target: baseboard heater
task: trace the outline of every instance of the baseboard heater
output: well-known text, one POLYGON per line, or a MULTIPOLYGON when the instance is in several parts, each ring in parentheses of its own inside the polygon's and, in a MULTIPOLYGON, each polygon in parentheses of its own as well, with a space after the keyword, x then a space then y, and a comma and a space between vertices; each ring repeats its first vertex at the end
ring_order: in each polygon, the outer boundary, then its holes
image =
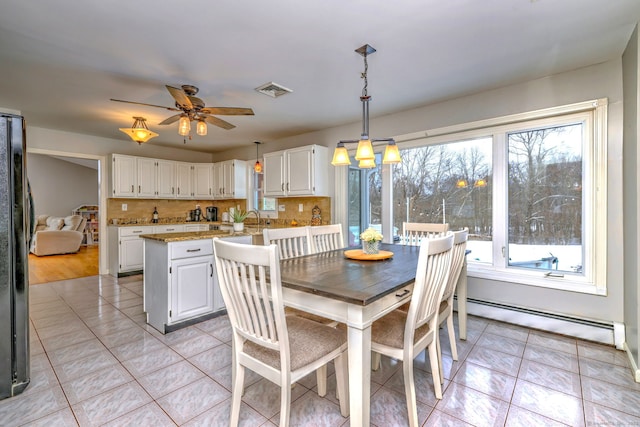
POLYGON ((610 323, 546 312, 538 310, 471 298, 467 298, 467 312, 473 315, 501 321, 531 328, 555 333, 610 345, 616 345, 616 340, 613 321, 610 323))

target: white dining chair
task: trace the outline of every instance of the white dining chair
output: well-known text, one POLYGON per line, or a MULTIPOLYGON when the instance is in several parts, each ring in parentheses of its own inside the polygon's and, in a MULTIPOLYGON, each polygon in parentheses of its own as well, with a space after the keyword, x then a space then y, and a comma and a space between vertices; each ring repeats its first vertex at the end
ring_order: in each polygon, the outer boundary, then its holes
MULTIPOLYGON (((454 235, 448 232, 445 237, 423 239, 421 243, 414 287, 408 311, 395 310, 374 322, 371 328, 372 351, 376 354, 383 354, 392 358, 403 361, 403 375, 410 427, 418 427, 418 422, 413 367, 413 359, 427 347, 430 362, 436 399, 442 399, 441 373, 442 365, 439 359, 438 322, 438 309, 449 278, 454 235)), ((379 368, 379 356, 372 363, 374 369, 379 368)))
POLYGON ((337 384, 340 396, 340 412, 346 418, 349 414, 349 402, 347 368, 347 340, 345 332, 296 316, 285 316, 282 294, 279 259, 277 246, 250 246, 214 239, 213 244, 217 275, 223 297, 232 327, 233 335, 232 398, 230 426, 238 426, 246 367, 281 387, 280 426, 289 426, 291 395, 291 385, 330 361, 334 361, 337 384))
MULTIPOLYGON (((450 345, 453 360, 458 360, 455 332, 453 322, 453 301, 457 283, 460 276, 465 259, 468 236, 468 227, 462 230, 453 232, 454 238, 454 245, 452 254, 451 267, 447 285, 446 286, 439 309, 439 317, 438 324, 441 325, 446 321, 450 345)), ((443 377, 440 382, 443 382, 443 377)))
POLYGON ((401 244, 418 246, 422 240, 422 239, 440 236, 447 232, 449 229, 449 223, 440 224, 442 223, 425 223, 403 222, 401 239, 401 244))
POLYGON ((310 240, 312 253, 320 253, 343 248, 346 246, 344 241, 342 228, 342 224, 333 224, 331 225, 313 226, 309 227, 310 240))
POLYGON ((281 260, 307 255, 312 253, 309 233, 309 227, 293 227, 289 228, 282 228, 274 229, 264 228, 263 235, 264 245, 276 244, 279 252, 279 256, 281 260))
MULTIPOLYGON (((274 229, 263 229, 263 235, 264 245, 269 245, 274 244, 278 247, 279 259, 284 260, 299 257, 313 253, 312 249, 311 238, 309 232, 309 226, 297 227, 274 229)), ((320 316, 290 307, 285 307, 285 314, 288 316, 295 316, 307 319, 325 325, 335 327, 337 322, 320 316)), ((322 397, 326 396, 327 382, 327 367, 324 365, 317 369, 317 376, 318 394, 322 397)))

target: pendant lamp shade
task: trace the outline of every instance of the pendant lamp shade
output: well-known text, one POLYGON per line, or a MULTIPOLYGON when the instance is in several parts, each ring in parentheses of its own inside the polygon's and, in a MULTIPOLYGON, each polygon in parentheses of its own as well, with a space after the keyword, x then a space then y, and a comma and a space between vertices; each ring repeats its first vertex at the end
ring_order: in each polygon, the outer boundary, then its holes
POLYGON ((142 117, 134 117, 134 122, 131 128, 119 128, 119 130, 128 135, 131 139, 139 144, 145 143, 152 138, 158 136, 158 134, 149 130, 146 124, 146 119, 142 117))

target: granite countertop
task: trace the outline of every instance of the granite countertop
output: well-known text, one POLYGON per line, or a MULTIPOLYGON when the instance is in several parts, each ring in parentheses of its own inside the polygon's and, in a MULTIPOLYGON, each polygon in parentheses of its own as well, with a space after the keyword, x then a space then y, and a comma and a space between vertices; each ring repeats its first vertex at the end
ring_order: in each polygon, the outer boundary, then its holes
POLYGON ((221 230, 200 231, 188 232, 156 233, 158 234, 142 234, 140 237, 152 240, 160 241, 164 243, 214 238, 215 237, 221 238, 226 237, 249 236, 262 235, 262 228, 245 227, 245 232, 232 232, 221 230))
POLYGON ((232 226, 232 222, 226 223, 218 221, 198 221, 200 222, 192 221, 185 221, 181 222, 170 222, 150 223, 152 222, 130 224, 128 223, 121 223, 115 224, 111 223, 107 224, 108 226, 121 227, 151 226, 159 226, 182 225, 190 225, 194 224, 199 225, 211 225, 218 226, 225 225, 232 226))

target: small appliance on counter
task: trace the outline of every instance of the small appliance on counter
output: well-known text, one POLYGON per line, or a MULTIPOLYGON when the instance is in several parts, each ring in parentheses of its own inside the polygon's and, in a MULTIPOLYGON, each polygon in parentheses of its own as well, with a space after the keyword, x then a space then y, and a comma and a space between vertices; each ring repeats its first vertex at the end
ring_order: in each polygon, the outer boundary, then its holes
POLYGON ((199 205, 196 205, 196 209, 194 211, 194 221, 200 221, 201 219, 201 215, 202 213, 199 205))
POLYGON ((211 206, 207 207, 206 208, 206 221, 218 221, 217 212, 217 207, 211 206))

